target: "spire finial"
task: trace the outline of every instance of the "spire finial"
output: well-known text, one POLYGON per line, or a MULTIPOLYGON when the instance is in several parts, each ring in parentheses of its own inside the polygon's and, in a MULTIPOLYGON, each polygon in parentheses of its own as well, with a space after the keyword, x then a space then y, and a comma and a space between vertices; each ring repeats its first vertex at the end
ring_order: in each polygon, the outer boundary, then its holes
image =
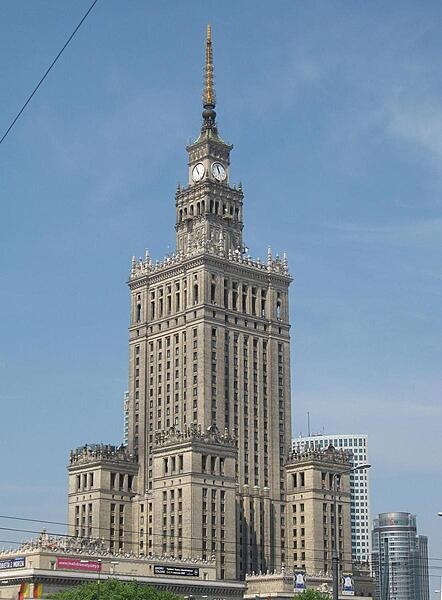
POLYGON ((204 79, 203 102, 203 125, 202 130, 212 129, 216 134, 216 127, 215 123, 216 113, 214 109, 216 103, 214 87, 214 75, 212 43, 212 34, 211 25, 207 24, 206 47, 205 58, 204 79))
POLYGON ((212 39, 211 26, 209 23, 207 27, 206 48, 205 65, 204 92, 203 103, 204 108, 209 107, 214 108, 215 104, 215 100, 213 76, 213 62, 212 39))

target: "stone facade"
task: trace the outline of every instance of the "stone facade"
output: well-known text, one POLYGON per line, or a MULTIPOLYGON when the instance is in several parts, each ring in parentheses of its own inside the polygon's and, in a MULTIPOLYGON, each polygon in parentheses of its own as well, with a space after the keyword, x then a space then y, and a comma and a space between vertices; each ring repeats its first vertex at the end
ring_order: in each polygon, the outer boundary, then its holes
POLYGON ((105 540, 107 547, 116 552, 123 550, 133 552, 133 503, 139 466, 135 456, 129 454, 125 446, 118 447, 102 444, 95 444, 78 448, 71 452, 69 466, 68 521, 70 525, 70 535, 81 538, 99 538, 105 540))
POLYGON ((192 596, 197 600, 209 597, 221 597, 234 600, 243 596, 244 584, 229 582, 221 582, 217 580, 215 557, 205 560, 188 559, 179 561, 170 557, 155 555, 148 557, 135 556, 129 553, 109 553, 103 540, 48 535, 44 530, 37 538, 24 543, 17 549, 0 554, 1 583, 0 588, 0 600, 14 600, 20 596, 26 598, 44 598, 53 593, 86 582, 95 582, 97 586, 108 578, 117 578, 122 581, 136 581, 143 584, 152 585, 161 590, 173 591, 183 596, 192 596))
POLYGON ((348 453, 330 447, 324 450, 310 450, 292 453, 287 464, 287 533, 289 552, 288 563, 306 572, 307 576, 331 575, 333 543, 335 528, 334 501, 336 495, 337 523, 337 534, 340 570, 344 573, 352 573, 350 509, 349 470, 351 466, 348 453), (335 493, 333 481, 336 476, 336 491, 335 493))
MULTIPOLYGON (((285 570, 284 568, 279 572, 260 574, 251 574, 246 577, 246 584, 247 588, 243 598, 246 600, 256 600, 260 599, 267 600, 292 600, 301 590, 296 591, 294 588, 294 582, 295 572, 291 570, 285 570)), ((368 571, 353 573, 354 595, 351 596, 352 600, 356 600, 373 596, 374 588, 373 579, 368 571)), ((332 578, 331 574, 323 574, 306 576, 305 580, 306 588, 317 590, 332 597, 332 578)), ((339 595, 340 600, 350 597, 342 594, 342 590, 340 590, 339 595)))
MULTIPOLYGON (((350 501, 352 545, 352 555, 353 565, 358 564, 363 568, 371 563, 370 496, 370 469, 365 469, 350 474, 350 501)), ((367 434, 340 434, 314 434, 310 436, 301 436, 293 440, 292 449, 297 451, 311 449, 324 449, 331 445, 338 449, 342 449, 348 452, 352 468, 361 465, 367 465, 369 461, 369 443, 367 434)))
POLYGON ((69 468, 69 534, 81 540, 96 536, 111 555, 125 553, 149 560, 214 562, 217 580, 243 581, 248 573, 249 591, 266 594, 272 574, 281 573, 284 590, 295 571, 302 571, 314 587, 330 585, 333 538, 337 534, 341 573, 352 574, 350 520, 349 455, 334 449, 291 452, 290 349, 288 291, 291 280, 286 257, 274 256, 269 248, 266 261, 251 258, 243 240, 243 186, 230 184, 230 146, 220 138, 216 124, 211 37, 209 30, 206 46, 206 62, 202 128, 197 140, 188 146, 188 183, 176 190, 176 250, 161 261, 153 262, 147 251, 143 259, 133 258, 130 271, 129 381, 125 404, 128 443, 119 447, 103 445, 84 446, 71 453, 69 468), (336 500, 337 524, 333 509, 336 500))
POLYGON ((286 476, 284 466, 291 444, 290 354, 288 288, 291 281, 286 257, 273 256, 269 249, 265 261, 251 258, 243 240, 243 193, 241 185, 231 185, 229 171, 231 146, 220 138, 215 120, 211 37, 209 31, 206 46, 206 62, 202 128, 197 140, 187 147, 189 182, 176 191, 176 251, 155 264, 147 252, 143 259, 133 259, 128 283, 131 297, 129 336, 129 380, 127 401, 128 445, 111 451, 112 456, 96 455, 93 445, 73 453, 69 467, 69 512, 70 534, 80 536, 98 532, 112 552, 131 552, 146 556, 163 553, 181 560, 187 557, 202 559, 215 556, 218 579, 242 580, 247 572, 280 568, 286 560, 285 501, 286 476))

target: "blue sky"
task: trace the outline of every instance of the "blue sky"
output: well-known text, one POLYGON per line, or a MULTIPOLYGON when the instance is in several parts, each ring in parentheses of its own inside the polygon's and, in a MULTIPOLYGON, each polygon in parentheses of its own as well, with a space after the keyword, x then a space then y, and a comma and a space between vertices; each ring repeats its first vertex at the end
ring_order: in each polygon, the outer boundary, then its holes
MULTIPOLYGON (((205 23, 213 25, 218 124, 222 137, 233 143, 231 180, 243 182, 245 197, 245 240, 252 256, 264 258, 268 247, 287 254, 295 281, 291 289, 293 434, 306 433, 309 410, 313 431, 369 434, 373 513, 403 509, 417 514, 420 532, 430 537, 430 557, 442 558, 442 521, 435 516, 442 507, 441 301, 442 155, 441 3, 399 2, 162 2, 101 0, 0 149, 1 220, 0 269, 0 399, 2 408, 0 505, 4 514, 65 521, 66 517, 66 465, 69 449, 90 441, 119 442, 122 435, 122 396, 127 384, 128 275, 131 256, 148 248, 156 259, 174 248, 174 191, 187 177, 185 145, 199 132, 205 23)), ((91 2, 3 0, 0 7, 0 63, 1 67, 0 128, 4 130, 91 2)), ((442 562, 432 562, 431 575, 442 574, 442 562)), ((1 539, 12 539, 13 533, 2 532, 1 539)))

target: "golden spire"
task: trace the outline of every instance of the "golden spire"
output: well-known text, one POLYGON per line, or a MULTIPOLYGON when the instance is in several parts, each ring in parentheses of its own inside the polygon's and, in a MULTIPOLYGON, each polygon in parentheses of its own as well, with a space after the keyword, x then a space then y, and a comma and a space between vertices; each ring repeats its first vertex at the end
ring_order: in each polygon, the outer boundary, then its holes
POLYGON ((205 71, 204 82, 203 107, 214 108, 215 104, 215 99, 213 75, 213 58, 212 43, 211 26, 209 23, 207 26, 205 71))
POLYGON ((203 119, 202 132, 211 132, 217 136, 216 118, 215 105, 216 101, 215 100, 213 68, 212 38, 211 33, 211 27, 208 23, 207 28, 205 65, 204 72, 203 107, 203 111, 202 113, 203 119))

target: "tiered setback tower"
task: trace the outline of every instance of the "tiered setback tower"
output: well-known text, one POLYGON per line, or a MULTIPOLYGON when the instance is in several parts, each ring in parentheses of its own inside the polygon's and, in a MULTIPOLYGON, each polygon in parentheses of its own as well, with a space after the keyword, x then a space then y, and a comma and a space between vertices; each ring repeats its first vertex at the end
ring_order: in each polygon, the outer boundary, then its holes
MULTIPOLYGON (((184 433, 189 427, 229 432, 237 441, 237 459, 235 463, 237 536, 224 541, 225 557, 236 555, 236 566, 230 577, 254 570, 273 568, 285 559, 280 525, 284 523, 284 459, 290 447, 290 363, 288 305, 288 288, 290 281, 286 261, 268 257, 267 264, 246 258, 242 236, 243 224, 243 194, 240 187, 229 185, 230 146, 219 137, 216 124, 211 37, 209 27, 206 45, 206 65, 202 128, 198 139, 188 147, 189 184, 176 192, 176 253, 155 267, 148 258, 141 263, 134 262, 130 279, 131 299, 129 401, 129 451, 138 455, 141 467, 138 490, 149 495, 154 487, 152 467, 156 432, 175 429, 184 433)), ((221 543, 223 531, 218 536, 198 518, 201 531, 193 533, 192 540, 182 538, 182 547, 191 552, 207 547, 210 551, 221 543)), ((171 533, 157 524, 162 518, 154 514, 151 538, 147 529, 144 544, 149 549, 157 546, 159 537, 165 540, 171 533)), ((198 510, 198 502, 185 509, 198 510)), ((194 485, 203 493, 203 487, 195 481, 194 485)))
POLYGON ((293 552, 293 556, 288 555, 288 564, 306 572, 308 576, 332 574, 332 562, 334 530, 337 526, 337 547, 341 573, 351 573, 352 569, 351 551, 349 470, 351 466, 348 454, 342 450, 336 450, 332 445, 325 449, 294 451, 289 458, 287 466, 287 512, 289 553, 293 552), (337 523, 334 514, 334 497, 336 493, 337 523), (336 491, 333 484, 333 477, 337 477, 336 491))
MULTIPOLYGON (((137 457, 139 468, 132 505, 131 541, 138 552, 148 554, 169 553, 178 557, 216 555, 219 578, 237 579, 249 572, 279 568, 285 561, 285 459, 291 447, 290 361, 288 288, 291 281, 286 258, 273 257, 269 249, 266 262, 251 259, 243 242, 243 193, 241 187, 229 184, 230 146, 219 137, 216 122, 211 33, 209 26, 207 34, 202 128, 197 140, 188 147, 188 184, 176 192, 176 252, 154 265, 147 253, 144 260, 133 260, 129 283, 131 298, 129 337, 128 456, 137 457)), ((71 501, 73 509, 77 498, 74 492, 71 501)))
MULTIPOLYGON (((371 557, 370 507, 370 471, 367 469, 351 473, 349 477, 350 485, 351 527, 352 549, 352 561, 360 565, 369 564, 371 557)), ((331 445, 348 453, 352 467, 369 464, 368 445, 368 436, 363 434, 336 434, 325 435, 315 434, 310 436, 294 438, 292 446, 293 451, 320 450, 326 449, 331 445)))

